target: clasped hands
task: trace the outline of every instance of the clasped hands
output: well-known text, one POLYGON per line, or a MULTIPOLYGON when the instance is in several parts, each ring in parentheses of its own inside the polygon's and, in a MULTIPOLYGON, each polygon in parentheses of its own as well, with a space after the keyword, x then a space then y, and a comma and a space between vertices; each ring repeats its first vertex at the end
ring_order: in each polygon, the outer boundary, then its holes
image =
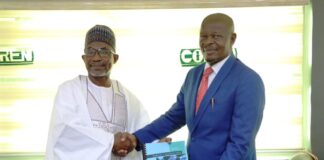
MULTIPOLYGON (((114 154, 118 156, 123 157, 125 156, 133 150, 137 145, 137 140, 135 136, 129 133, 125 132, 119 132, 114 135, 114 143, 112 151, 113 153, 114 154)), ((167 137, 159 140, 159 142, 171 142, 172 140, 171 138, 167 137)))
POLYGON ((137 141, 135 136, 129 133, 125 132, 119 132, 114 135, 114 143, 112 151, 115 155, 123 157, 125 156, 135 148, 137 144, 137 141))

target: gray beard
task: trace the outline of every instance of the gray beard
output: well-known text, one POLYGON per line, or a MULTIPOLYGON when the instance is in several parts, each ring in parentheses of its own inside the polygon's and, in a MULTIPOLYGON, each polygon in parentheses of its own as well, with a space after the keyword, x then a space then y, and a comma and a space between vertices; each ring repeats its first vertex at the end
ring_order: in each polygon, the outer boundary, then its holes
POLYGON ((110 72, 102 72, 90 71, 89 74, 94 77, 108 77, 110 74, 110 72))

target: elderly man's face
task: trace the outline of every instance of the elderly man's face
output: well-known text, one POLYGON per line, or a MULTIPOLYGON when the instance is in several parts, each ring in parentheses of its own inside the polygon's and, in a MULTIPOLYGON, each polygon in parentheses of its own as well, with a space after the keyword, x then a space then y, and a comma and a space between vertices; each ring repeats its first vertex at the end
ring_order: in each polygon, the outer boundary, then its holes
POLYGON ((85 49, 85 53, 82 57, 88 72, 88 75, 94 77, 100 77, 109 76, 111 70, 113 65, 117 60, 118 59, 118 55, 114 54, 114 52, 113 48, 109 45, 103 42, 98 42, 96 41, 86 45, 85 49))

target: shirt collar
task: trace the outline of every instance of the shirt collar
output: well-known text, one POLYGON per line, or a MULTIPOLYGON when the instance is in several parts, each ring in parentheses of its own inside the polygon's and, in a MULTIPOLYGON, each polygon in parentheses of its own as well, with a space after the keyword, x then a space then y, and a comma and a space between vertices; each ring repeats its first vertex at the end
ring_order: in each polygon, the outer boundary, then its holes
MULTIPOLYGON (((211 66, 214 72, 217 73, 224 64, 228 59, 230 56, 229 54, 227 57, 213 65, 214 66, 211 66)), ((205 67, 205 71, 209 66, 210 68, 210 64, 208 63, 206 63, 205 67)))

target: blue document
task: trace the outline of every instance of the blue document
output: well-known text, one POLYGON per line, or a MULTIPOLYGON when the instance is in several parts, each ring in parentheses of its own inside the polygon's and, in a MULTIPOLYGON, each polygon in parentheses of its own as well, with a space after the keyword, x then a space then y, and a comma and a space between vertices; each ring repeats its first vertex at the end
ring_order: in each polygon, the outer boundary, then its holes
POLYGON ((184 141, 175 141, 177 142, 173 142, 167 143, 168 142, 154 143, 148 143, 144 145, 143 153, 144 157, 144 160, 188 160, 185 143, 184 141))

